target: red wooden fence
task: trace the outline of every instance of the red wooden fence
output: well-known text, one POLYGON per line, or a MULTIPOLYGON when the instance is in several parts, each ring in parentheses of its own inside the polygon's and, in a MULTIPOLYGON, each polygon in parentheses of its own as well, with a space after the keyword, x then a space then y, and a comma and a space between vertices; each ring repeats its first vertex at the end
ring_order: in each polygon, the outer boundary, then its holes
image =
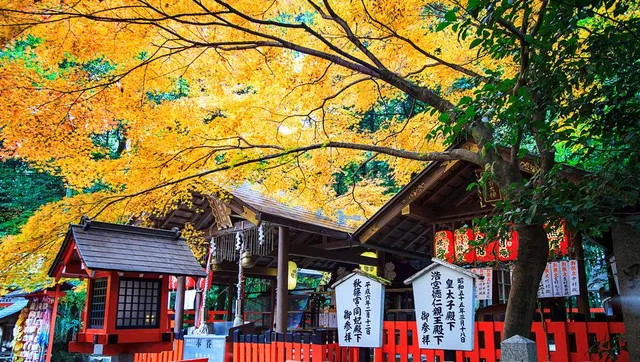
MULTIPOLYGON (((234 336, 233 351, 233 362, 280 362, 289 361, 312 362, 358 362, 358 349, 338 346, 335 331, 324 331, 314 334, 291 333, 284 335, 271 332, 263 335, 245 335, 238 333, 234 336)), ((536 342, 539 361, 567 361, 571 362, 584 361, 607 361, 607 354, 614 352, 603 348, 603 342, 608 341, 609 345, 619 346, 618 336, 624 333, 624 326, 622 322, 546 322, 544 331, 542 323, 534 321, 532 329, 532 337, 536 342)), ((383 347, 374 349, 374 362, 444 361, 444 351, 420 349, 418 345, 417 323, 410 321, 384 321, 383 347)), ((503 322, 476 322, 475 347, 473 351, 466 352, 456 351, 456 362, 495 362, 500 359, 500 342, 502 338, 503 322)), ((135 354, 135 362, 172 362, 181 360, 183 351, 183 341, 175 340, 174 351, 152 354, 135 354)), ((630 360, 627 352, 617 348, 617 361, 626 362, 630 360)))
MULTIPOLYGON (((624 327, 622 322, 545 322, 547 338, 541 322, 534 322, 532 327, 533 337, 536 342, 539 361, 562 361, 576 362, 581 361, 604 361, 608 353, 614 353, 603 348, 603 341, 617 341, 619 334, 624 333, 624 327)), ((384 326, 383 347, 375 350, 375 362, 386 362, 435 361, 437 356, 440 361, 444 361, 444 351, 420 349, 418 345, 416 323, 409 321, 385 321, 384 326)), ((495 362, 500 359, 500 342, 502 338, 503 322, 476 322, 475 347, 473 351, 466 352, 456 351, 456 361, 465 362, 495 362)), ((629 361, 628 353, 618 348, 617 362, 629 361)))
POLYGON ((282 361, 317 362, 358 362, 359 348, 338 347, 336 331, 322 331, 312 335, 298 333, 278 334, 271 332, 261 335, 243 335, 239 333, 234 336, 233 351, 233 362, 278 362, 282 361))
POLYGON ((159 353, 140 353, 134 354, 134 362, 172 362, 181 361, 183 358, 184 345, 184 341, 176 339, 174 342, 174 347, 172 351, 167 351, 159 353))

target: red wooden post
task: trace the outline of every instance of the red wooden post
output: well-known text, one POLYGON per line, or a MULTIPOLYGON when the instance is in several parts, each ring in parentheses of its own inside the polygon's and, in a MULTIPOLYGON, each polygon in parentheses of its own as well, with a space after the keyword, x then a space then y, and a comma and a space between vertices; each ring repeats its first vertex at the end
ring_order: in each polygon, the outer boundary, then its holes
POLYGON ((287 336, 285 333, 285 340, 284 344, 285 350, 285 356, 286 360, 292 360, 294 355, 293 352, 293 344, 292 339, 290 339, 292 336, 291 335, 287 336), (289 341, 287 341, 288 338, 286 337, 290 337, 289 338, 289 341))
POLYGON ((409 353, 413 356, 413 360, 416 361, 421 361, 421 351, 419 347, 419 336, 418 332, 417 325, 415 322, 404 322, 408 324, 408 331, 410 330, 411 331, 412 339, 412 343, 409 347, 408 349, 409 353))
POLYGON ((556 350, 557 351, 551 352, 551 359, 555 361, 556 360, 563 360, 565 361, 569 359, 568 346, 566 327, 567 322, 549 322, 547 325, 548 334, 549 333, 553 334, 556 350))
POLYGON ((547 336, 545 331, 544 331, 542 322, 533 322, 532 327, 532 332, 535 333, 535 337, 537 356, 540 359, 548 359, 548 349, 547 336))
POLYGON ((277 343, 276 341, 277 357, 276 361, 285 361, 285 342, 283 341, 278 341, 277 343))
POLYGON ((585 322, 572 322, 567 324, 567 336, 573 335, 575 339, 576 351, 574 352, 569 351, 569 361, 574 362, 583 361, 589 359, 588 346, 587 329, 585 322))
POLYGON ((52 308, 52 312, 50 318, 50 326, 47 350, 46 355, 46 362, 50 362, 51 360, 52 350, 54 338, 56 318, 57 316, 58 301, 59 297, 58 295, 60 292, 60 285, 56 284, 54 296, 54 303, 52 308))

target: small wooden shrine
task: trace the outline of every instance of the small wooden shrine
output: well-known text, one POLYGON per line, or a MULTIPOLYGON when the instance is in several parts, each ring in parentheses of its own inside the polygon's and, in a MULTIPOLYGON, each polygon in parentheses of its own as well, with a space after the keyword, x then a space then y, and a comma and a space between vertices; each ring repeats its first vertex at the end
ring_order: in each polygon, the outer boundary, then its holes
POLYGON ((113 355, 143 352, 158 352, 173 349, 173 335, 169 326, 168 309, 168 294, 169 276, 183 276, 204 277, 206 274, 191 252, 178 230, 161 230, 91 221, 84 217, 79 225, 70 225, 66 238, 49 271, 49 275, 55 278, 88 278, 87 300, 83 316, 83 328, 69 345, 69 351, 74 352, 113 355))

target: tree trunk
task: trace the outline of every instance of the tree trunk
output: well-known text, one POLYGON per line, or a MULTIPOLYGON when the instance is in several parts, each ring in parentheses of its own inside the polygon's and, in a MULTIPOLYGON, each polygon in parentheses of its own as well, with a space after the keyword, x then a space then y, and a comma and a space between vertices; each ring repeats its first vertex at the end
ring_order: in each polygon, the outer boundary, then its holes
POLYGON ((615 257, 618 280, 619 291, 625 327, 625 334, 630 360, 640 361, 640 301, 640 264, 638 256, 640 253, 640 231, 636 228, 640 221, 640 216, 633 216, 622 220, 612 226, 612 236, 613 250, 615 257))
POLYGON ((590 311, 588 291, 588 280, 586 272, 584 252, 581 233, 577 232, 573 232, 571 235, 571 249, 578 264, 579 286, 579 290, 580 294, 576 297, 578 313, 585 315, 586 320, 590 320, 590 311))
POLYGON ((515 335, 519 335, 526 338, 530 338, 531 326, 536 305, 538 287, 547 262, 549 248, 546 233, 542 225, 537 224, 533 225, 516 225, 519 235, 518 258, 515 263, 505 320, 503 338, 505 340, 515 335))

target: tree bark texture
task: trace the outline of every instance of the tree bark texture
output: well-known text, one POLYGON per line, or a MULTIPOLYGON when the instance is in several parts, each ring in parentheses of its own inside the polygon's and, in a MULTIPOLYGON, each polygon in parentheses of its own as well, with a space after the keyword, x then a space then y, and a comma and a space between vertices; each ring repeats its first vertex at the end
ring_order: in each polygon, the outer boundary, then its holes
POLYGON ((518 258, 515 263, 505 320, 503 338, 505 340, 515 335, 519 335, 526 338, 530 337, 532 323, 536 305, 538 287, 546 265, 549 247, 546 232, 541 224, 533 225, 516 225, 519 235, 518 258))
POLYGON ((580 294, 576 297, 577 303, 577 308, 579 313, 584 314, 588 321, 590 317, 590 310, 588 292, 588 281, 586 272, 584 252, 581 233, 576 232, 571 234, 571 248, 574 257, 578 263, 579 287, 580 294))
POLYGON ((631 361, 636 361, 640 360, 640 249, 640 231, 637 226, 631 225, 640 223, 640 216, 635 216, 622 221, 612 226, 612 235, 613 249, 615 257, 625 328, 625 334, 629 356, 631 361))

